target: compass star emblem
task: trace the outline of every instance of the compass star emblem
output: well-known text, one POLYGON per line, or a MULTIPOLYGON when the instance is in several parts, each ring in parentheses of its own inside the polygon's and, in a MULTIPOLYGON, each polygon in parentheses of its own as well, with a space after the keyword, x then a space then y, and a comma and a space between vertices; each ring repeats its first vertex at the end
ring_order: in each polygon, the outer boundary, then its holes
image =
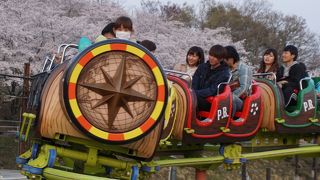
POLYGON ((154 101, 156 100, 138 92, 131 88, 134 84, 138 82, 143 76, 139 76, 135 78, 131 79, 127 81, 126 68, 126 64, 124 59, 122 59, 118 67, 114 76, 112 78, 101 66, 100 68, 102 72, 103 76, 105 80, 105 83, 80 83, 78 84, 102 96, 100 100, 91 107, 94 109, 104 104, 108 104, 108 121, 107 123, 109 127, 112 127, 116 117, 121 107, 133 118, 133 114, 127 102, 144 101, 154 101))

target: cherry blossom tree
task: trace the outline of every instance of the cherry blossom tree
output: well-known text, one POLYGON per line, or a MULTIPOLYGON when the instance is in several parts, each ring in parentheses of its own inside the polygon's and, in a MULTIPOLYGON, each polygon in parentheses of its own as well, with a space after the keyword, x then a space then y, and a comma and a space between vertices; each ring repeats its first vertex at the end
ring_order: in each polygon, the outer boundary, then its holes
POLYGON ((114 3, 95 3, 87 1, 63 0, 49 1, 51 0, 30 0, 26 1, 20 0, 9 0, 0 2, 0 65, 1 63, 0 71, 8 73, 14 73, 10 67, 21 69, 24 62, 31 62, 33 70, 39 70, 42 65, 42 61, 47 54, 52 54, 61 43, 76 43, 81 36, 87 36, 92 39, 98 36, 105 25, 109 22, 114 20, 118 16, 127 14, 126 12, 114 3))
MULTIPOLYGON (((59 45, 63 43, 77 43, 81 36, 86 36, 93 41, 100 33, 103 27, 108 23, 115 20, 119 15, 129 15, 119 4, 108 1, 102 1, 84 0, 80 1, 72 0, 58 0, 54 1, 46 0, 7 0, 0 3, 0 72, 4 72, 9 74, 16 73, 20 73, 24 62, 31 62, 34 73, 38 72, 42 66, 45 56, 54 53, 59 45)), ((175 63, 184 63, 187 51, 192 46, 196 45, 201 47, 207 52, 211 46, 216 44, 227 45, 234 45, 242 55, 247 55, 241 42, 233 42, 230 34, 230 30, 225 28, 209 29, 188 28, 179 22, 175 21, 169 21, 162 19, 159 15, 146 12, 142 9, 135 12, 132 18, 136 35, 138 40, 148 39, 154 41, 157 45, 156 56, 165 68, 172 68, 175 63)))
POLYGON ((195 46, 201 47, 206 51, 206 55, 211 46, 216 44, 220 44, 224 46, 229 45, 235 46, 240 53, 245 56, 246 52, 243 47, 242 42, 233 42, 231 38, 230 32, 227 28, 207 29, 202 30, 198 28, 190 28, 183 26, 180 22, 174 21, 164 21, 159 17, 155 15, 150 14, 143 10, 137 11, 134 17, 134 26, 136 27, 137 37, 140 40, 148 39, 154 41, 158 47, 155 54, 161 62, 164 67, 168 68, 172 68, 174 64, 181 63, 185 63, 186 54, 190 47, 195 46))

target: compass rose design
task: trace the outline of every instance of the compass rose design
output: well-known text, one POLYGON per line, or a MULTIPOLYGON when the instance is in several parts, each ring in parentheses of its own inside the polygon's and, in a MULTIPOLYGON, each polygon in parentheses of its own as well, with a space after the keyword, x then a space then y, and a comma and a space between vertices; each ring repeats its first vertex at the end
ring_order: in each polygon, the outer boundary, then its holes
POLYGON ((139 76, 135 78, 128 80, 127 79, 125 58, 122 58, 113 78, 101 67, 100 68, 104 77, 105 83, 79 83, 79 85, 84 87, 102 96, 102 98, 98 100, 99 101, 92 106, 93 110, 94 109, 102 105, 107 104, 108 106, 108 121, 107 123, 109 127, 112 127, 115 120, 121 107, 133 118, 134 115, 127 102, 144 101, 156 101, 156 99, 151 98, 132 89, 132 86, 140 80, 144 76, 139 76))

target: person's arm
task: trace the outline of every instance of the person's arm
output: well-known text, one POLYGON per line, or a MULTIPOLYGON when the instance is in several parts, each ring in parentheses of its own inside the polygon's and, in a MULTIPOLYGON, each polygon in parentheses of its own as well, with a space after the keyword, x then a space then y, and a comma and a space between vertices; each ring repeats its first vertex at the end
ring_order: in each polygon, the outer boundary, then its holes
POLYGON ((201 78, 200 80, 201 72, 201 68, 202 70, 201 66, 198 66, 198 67, 194 74, 192 78, 192 89, 196 90, 200 88, 200 82, 201 78))
POLYGON ((176 71, 185 72, 186 70, 186 64, 176 64, 173 69, 176 71))
POLYGON ((229 78, 229 74, 228 73, 224 73, 226 74, 219 75, 214 82, 211 83, 210 87, 203 89, 199 90, 195 90, 195 94, 196 93, 198 97, 202 97, 205 98, 209 96, 213 96, 217 94, 217 92, 218 88, 217 90, 219 84, 223 82, 227 82, 229 78))
POLYGON ((289 73, 288 83, 287 83, 283 85, 284 87, 288 86, 298 88, 299 86, 300 80, 305 77, 306 72, 305 68, 304 68, 299 64, 295 64, 297 65, 292 66, 289 73))
POLYGON ((276 75, 277 81, 281 81, 282 78, 283 80, 283 69, 284 71, 283 67, 281 67, 277 70, 276 75))
POLYGON ((233 94, 239 97, 243 95, 244 93, 248 92, 250 86, 252 82, 252 71, 249 66, 243 65, 242 65, 239 70, 239 81, 240 87, 233 91, 233 94))

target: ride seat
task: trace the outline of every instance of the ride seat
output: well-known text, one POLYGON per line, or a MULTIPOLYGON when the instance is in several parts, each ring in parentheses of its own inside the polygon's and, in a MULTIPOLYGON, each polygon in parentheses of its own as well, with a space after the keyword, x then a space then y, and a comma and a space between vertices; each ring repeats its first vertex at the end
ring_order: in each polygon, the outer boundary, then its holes
POLYGON ((225 100, 231 93, 231 89, 226 83, 221 93, 219 93, 215 96, 211 96, 206 98, 206 99, 211 105, 210 111, 209 112, 205 111, 199 111, 197 114, 198 118, 200 115, 200 117, 213 119, 215 114, 217 111, 219 107, 219 103, 225 100))
MULTIPOLYGON (((303 109, 303 103, 306 97, 306 95, 315 89, 314 82, 310 77, 308 77, 300 80, 300 90, 298 90, 297 95, 297 101, 296 105, 289 106, 285 109, 290 113, 290 115, 294 116, 299 114, 303 109), (302 82, 303 81, 306 80, 307 82, 305 89, 302 82)), ((315 105, 315 103, 312 104, 315 105)))
POLYGON ((260 91, 258 91, 258 87, 259 88, 257 84, 252 84, 251 90, 251 94, 250 94, 243 99, 243 104, 242 111, 240 111, 236 112, 233 119, 237 118, 241 118, 239 117, 246 119, 246 118, 248 114, 249 112, 250 114, 250 110, 249 110, 252 105, 252 102, 261 96, 260 91))

